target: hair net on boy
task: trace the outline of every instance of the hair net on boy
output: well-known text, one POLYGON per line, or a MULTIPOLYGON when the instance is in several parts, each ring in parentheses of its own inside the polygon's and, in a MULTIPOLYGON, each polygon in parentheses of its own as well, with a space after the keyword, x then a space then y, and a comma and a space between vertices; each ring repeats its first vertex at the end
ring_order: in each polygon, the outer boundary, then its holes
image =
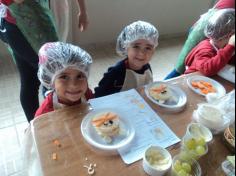
POLYGON ((56 77, 62 72, 69 67, 71 67, 80 71, 84 73, 86 77, 88 77, 90 68, 90 66, 92 63, 92 59, 90 55, 85 51, 79 47, 71 44, 60 42, 55 42, 51 43, 47 43, 43 45, 39 51, 39 66, 38 75, 39 79, 44 86, 48 88, 53 88, 53 84, 56 77))
POLYGON ((210 38, 216 41, 217 41, 226 37, 229 35, 234 33, 235 31, 235 9, 224 9, 217 11, 209 20, 204 32, 205 32, 206 37, 210 38))
POLYGON ((135 22, 134 22, 124 28, 118 37, 117 41, 116 50, 118 54, 122 56, 122 57, 127 56, 127 49, 131 43, 132 43, 137 40, 141 39, 145 39, 152 43, 155 48, 158 44, 158 40, 159 34, 157 29, 151 24, 147 22, 141 21, 137 21, 135 22))

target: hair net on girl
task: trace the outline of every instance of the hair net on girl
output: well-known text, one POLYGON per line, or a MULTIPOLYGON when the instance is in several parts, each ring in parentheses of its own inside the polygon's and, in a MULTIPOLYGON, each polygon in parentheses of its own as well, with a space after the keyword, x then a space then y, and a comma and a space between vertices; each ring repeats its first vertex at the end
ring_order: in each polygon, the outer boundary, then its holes
POLYGON ((90 66, 92 63, 92 59, 90 55, 85 51, 79 47, 71 44, 60 42, 55 42, 51 43, 47 43, 43 45, 39 51, 39 64, 38 77, 42 84, 46 87, 50 89, 53 88, 53 84, 56 77, 63 71, 69 67, 71 67, 80 71, 84 73, 86 77, 88 77, 90 68, 90 66))
POLYGON ((2 18, 5 18, 7 15, 7 11, 8 7, 2 3, 0 1, 0 31, 2 32, 6 32, 6 29, 2 29, 2 22, 3 22, 2 18))
POLYGON ((206 37, 210 38, 216 41, 217 41, 226 37, 231 34, 235 33, 235 9, 223 9, 218 11, 209 19, 209 20, 204 32, 205 32, 206 37))
POLYGON ((117 42, 116 49, 117 53, 123 57, 127 56, 127 49, 131 43, 132 43, 137 40, 141 39, 145 39, 152 43, 155 48, 158 44, 159 31, 151 24, 147 22, 141 21, 137 21, 135 22, 134 22, 124 28, 118 37, 117 42))

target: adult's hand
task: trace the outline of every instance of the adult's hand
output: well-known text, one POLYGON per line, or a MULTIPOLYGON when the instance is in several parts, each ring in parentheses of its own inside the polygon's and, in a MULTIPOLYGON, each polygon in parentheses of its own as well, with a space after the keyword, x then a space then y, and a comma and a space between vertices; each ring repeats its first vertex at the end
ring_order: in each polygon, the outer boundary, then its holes
POLYGON ((79 12, 77 16, 78 20, 78 27, 82 33, 84 31, 87 29, 89 23, 88 18, 88 14, 87 16, 85 1, 83 0, 77 0, 78 2, 79 8, 79 12))
POLYGON ((77 16, 78 16, 78 20, 79 22, 78 26, 81 32, 85 31, 87 28, 89 23, 87 15, 87 13, 81 13, 79 12, 77 16))

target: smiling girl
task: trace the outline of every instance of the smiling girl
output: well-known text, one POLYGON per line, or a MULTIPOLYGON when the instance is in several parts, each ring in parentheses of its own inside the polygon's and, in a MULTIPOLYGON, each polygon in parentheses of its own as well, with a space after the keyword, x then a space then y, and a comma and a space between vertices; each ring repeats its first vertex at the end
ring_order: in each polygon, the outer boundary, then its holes
POLYGON ((44 86, 53 91, 48 95, 42 104, 37 111, 35 115, 37 117, 45 113, 50 112, 65 106, 70 106, 82 103, 93 97, 92 91, 88 88, 88 84, 87 80, 89 73, 90 66, 92 62, 92 58, 87 52, 76 46, 70 44, 59 42, 53 43, 48 43, 42 46, 39 52, 39 68, 38 75, 39 79, 44 86))
POLYGON ((158 44, 158 39, 159 35, 157 30, 152 24, 142 21, 137 21, 125 27, 119 36, 117 40, 117 45, 116 49, 118 54, 119 54, 126 59, 121 60, 114 66, 110 67, 104 75, 102 79, 99 83, 98 87, 95 88, 95 97, 105 96, 110 94, 135 88, 145 85, 153 81, 152 73, 151 68, 149 62, 153 55, 158 44))

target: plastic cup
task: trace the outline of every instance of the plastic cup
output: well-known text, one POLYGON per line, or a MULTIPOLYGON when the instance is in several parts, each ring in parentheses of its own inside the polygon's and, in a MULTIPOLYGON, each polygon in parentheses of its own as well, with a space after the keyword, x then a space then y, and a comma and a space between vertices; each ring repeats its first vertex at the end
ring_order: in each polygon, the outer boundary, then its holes
POLYGON ((144 154, 143 159, 143 168, 146 173, 151 176, 162 176, 166 174, 171 167, 172 163, 172 158, 169 152, 165 149, 161 147, 157 146, 152 146, 148 147, 144 154), (153 156, 155 154, 159 154, 163 157, 163 161, 159 163, 157 162, 159 161, 153 161, 153 159, 151 164, 149 160, 147 157, 148 155, 154 157, 151 159, 157 158, 153 156))
POLYGON ((184 136, 181 143, 181 147, 180 156, 185 160, 189 160, 193 159, 197 160, 201 158, 202 156, 206 155, 208 151, 208 146, 206 142, 204 145, 199 145, 196 138, 192 138, 189 136, 184 136), (192 146, 191 144, 191 140, 193 140, 192 146))
POLYGON ((173 159, 171 172, 171 176, 179 176, 182 171, 182 173, 184 172, 190 174, 193 176, 201 176, 202 174, 201 168, 198 162, 195 160, 194 159, 188 160, 183 159, 180 155, 175 155, 173 159), (191 166, 191 171, 188 173, 188 168, 186 171, 186 167, 183 166, 184 164, 185 166, 187 162, 187 165, 191 166), (181 163, 181 167, 176 167, 176 162, 177 162, 181 163))
POLYGON ((208 144, 213 138, 212 132, 206 127, 203 125, 199 123, 190 123, 187 127, 186 133, 184 137, 187 138, 192 138, 199 139, 203 138, 208 144))

